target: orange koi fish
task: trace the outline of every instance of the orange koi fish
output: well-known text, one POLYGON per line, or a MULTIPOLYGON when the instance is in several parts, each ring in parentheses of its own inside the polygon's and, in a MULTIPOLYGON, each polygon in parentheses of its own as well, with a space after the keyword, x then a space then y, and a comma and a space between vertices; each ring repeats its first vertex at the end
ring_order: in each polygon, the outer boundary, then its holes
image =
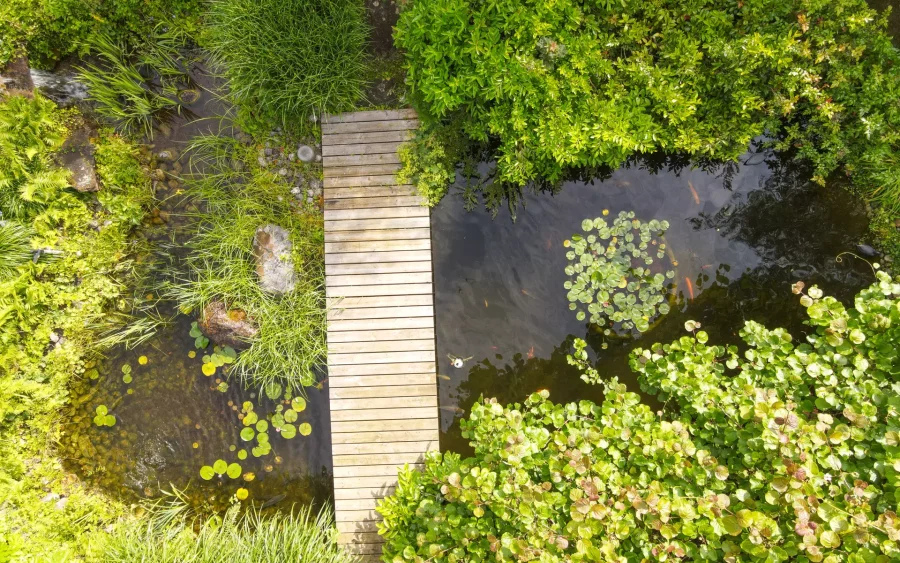
POLYGON ((695 295, 692 283, 688 277, 683 277, 686 282, 689 294, 690 301, 694 300, 695 295))
POLYGON ((527 356, 528 359, 533 359, 535 355, 534 354, 534 346, 532 345, 529 350, 527 356))
POLYGON ((688 185, 695 203, 695 204, 699 205, 700 201, 699 196, 696 190, 690 181, 688 181, 688 185))

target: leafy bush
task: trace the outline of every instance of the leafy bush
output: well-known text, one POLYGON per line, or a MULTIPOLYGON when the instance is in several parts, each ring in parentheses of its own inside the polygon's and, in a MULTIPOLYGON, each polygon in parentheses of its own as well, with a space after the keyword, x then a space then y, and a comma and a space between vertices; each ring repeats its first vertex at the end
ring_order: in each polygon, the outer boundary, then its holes
MULTIPOLYGON (((685 326, 694 333, 669 344, 634 350, 630 362, 644 388, 677 408, 655 413, 615 380, 605 384, 605 400, 599 405, 586 401, 564 405, 549 403, 546 390, 530 396, 525 403, 504 407, 490 399, 475 405, 463 428, 476 453, 466 461, 451 453, 429 457, 424 473, 404 469, 396 493, 381 503, 386 561, 645 561, 649 560, 802 561, 888 561, 900 557, 900 521, 896 514, 900 452, 898 424, 900 356, 900 284, 878 271, 876 283, 859 293, 849 310, 814 286, 803 295, 801 283, 793 287, 807 311, 812 332, 798 343, 786 331, 748 322, 740 334, 748 348, 740 355, 737 347, 708 344, 709 336, 692 321, 685 326)), ((593 381, 597 374, 580 353, 574 359, 593 381)))
POLYGON ((202 0, 117 0, 113 2, 100 0, 5 0, 0 7, 0 67, 23 49, 33 64, 41 68, 49 68, 65 56, 72 54, 86 54, 88 41, 95 33, 107 34, 130 45, 140 44, 158 23, 162 23, 194 32, 202 9, 202 0))
POLYGON ((360 0, 214 0, 210 6, 206 42, 213 58, 228 80, 231 96, 235 102, 257 117, 271 118, 286 125, 291 122, 304 122, 311 113, 350 111, 363 92, 366 60, 364 50, 367 34, 363 4, 360 0))
POLYGON ((316 515, 308 508, 301 508, 288 514, 280 513, 265 516, 253 510, 241 515, 239 506, 235 505, 220 519, 216 517, 199 523, 187 521, 179 514, 171 515, 168 510, 134 524, 120 525, 102 546, 96 560, 100 563, 169 563, 173 561, 199 563, 213 562, 252 563, 279 563, 285 561, 301 561, 309 563, 351 563, 355 558, 338 545, 336 536, 331 527, 331 515, 326 509, 316 515))
MULTIPOLYGON (((895 103, 900 86, 900 56, 885 31, 885 20, 860 0, 813 2, 770 0, 695 2, 687 0, 642 0, 627 2, 460 0, 416 0, 400 15, 394 43, 406 52, 409 84, 414 105, 424 119, 440 123, 457 122, 472 141, 494 145, 498 180, 491 189, 543 181, 558 183, 572 167, 620 166, 630 155, 659 151, 735 161, 755 138, 766 134, 774 148, 790 150, 811 162, 818 182, 839 168, 854 175, 866 191, 877 186, 862 163, 875 152, 896 153, 900 142, 900 107, 895 103)), ((416 161, 406 160, 407 168, 417 168, 416 161)))

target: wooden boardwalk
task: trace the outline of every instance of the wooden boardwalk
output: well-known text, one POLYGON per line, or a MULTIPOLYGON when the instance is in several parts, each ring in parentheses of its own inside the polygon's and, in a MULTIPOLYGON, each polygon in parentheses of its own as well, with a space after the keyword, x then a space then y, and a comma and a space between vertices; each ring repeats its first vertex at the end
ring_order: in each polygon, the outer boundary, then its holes
POLYGON ((398 147, 419 124, 412 110, 359 112, 325 117, 321 129, 324 176, 326 293, 328 304, 328 363, 336 519, 341 541, 353 553, 374 561, 380 556, 382 540, 377 533, 376 501, 394 491, 397 469, 407 463, 421 469, 424 453, 439 448, 430 221, 429 212, 411 185, 397 185, 394 175, 399 168, 398 147))

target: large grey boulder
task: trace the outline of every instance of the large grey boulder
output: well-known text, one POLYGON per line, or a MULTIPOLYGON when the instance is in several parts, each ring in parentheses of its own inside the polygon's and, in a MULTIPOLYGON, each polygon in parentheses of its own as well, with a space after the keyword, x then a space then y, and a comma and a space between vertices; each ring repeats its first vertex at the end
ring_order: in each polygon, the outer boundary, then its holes
POLYGON ((253 243, 253 251, 256 262, 256 270, 261 288, 268 293, 277 294, 285 294, 294 290, 296 282, 296 275, 294 271, 294 263, 291 256, 292 246, 288 230, 276 225, 268 224, 260 227, 256 230, 253 243))
POLYGON ((213 301, 204 308, 199 324, 204 334, 217 344, 230 346, 237 349, 248 347, 251 340, 258 334, 258 329, 252 319, 242 309, 229 309, 222 301, 213 301))
POLYGON ((61 166, 69 171, 69 177, 70 185, 78 191, 83 193, 99 191, 101 187, 98 180, 95 168, 94 147, 90 140, 92 131, 86 127, 82 127, 74 132, 65 142, 60 152, 59 159, 61 166))

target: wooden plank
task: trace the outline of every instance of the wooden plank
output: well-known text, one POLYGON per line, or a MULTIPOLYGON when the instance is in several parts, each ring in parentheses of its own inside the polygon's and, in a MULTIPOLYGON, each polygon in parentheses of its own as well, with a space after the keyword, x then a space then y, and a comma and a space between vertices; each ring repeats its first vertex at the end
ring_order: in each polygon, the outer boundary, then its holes
MULTIPOLYGON (((425 250, 430 252, 431 246, 431 239, 427 238, 411 239, 385 240, 353 241, 337 242, 325 242, 325 254, 358 253, 362 252, 370 253, 425 250)), ((430 253, 428 259, 431 260, 430 253)))
POLYGON ((397 352, 377 352, 355 353, 332 353, 328 354, 328 366, 349 365, 367 365, 385 363, 412 362, 423 362, 432 360, 436 357, 434 351, 401 351, 397 352))
POLYGON ((382 364, 362 365, 345 365, 329 366, 328 369, 330 379, 343 376, 363 376, 386 375, 420 374, 425 373, 436 373, 436 363, 433 361, 426 361, 422 362, 411 362, 382 364))
MULTIPOLYGON (((328 330, 328 343, 353 342, 375 342, 401 340, 434 339, 435 335, 433 328, 421 328, 419 329, 405 329, 370 331, 365 333, 353 332, 347 332, 328 330)), ((356 299, 354 298, 343 298, 346 299, 356 299)), ((373 297, 368 299, 378 299, 373 297)))
POLYGON ((420 240, 418 239, 430 240, 430 229, 424 228, 413 228, 411 229, 385 229, 370 231, 348 231, 325 233, 325 243, 344 242, 384 241, 391 240, 420 240))
POLYGON ((379 499, 392 494, 396 486, 388 486, 384 487, 358 488, 349 488, 343 489, 335 487, 334 494, 334 498, 342 500, 365 499, 379 499))
POLYGON ((341 399, 331 398, 330 402, 332 415, 335 411, 352 410, 391 409, 437 407, 437 395, 433 393, 427 396, 403 397, 373 398, 361 399, 341 399))
MULTIPOLYGON (((377 465, 349 466, 335 467, 333 473, 335 478, 366 477, 377 476, 391 476, 396 477, 400 469, 407 465, 416 470, 424 470, 424 463, 391 463, 393 464, 377 465)), ((364 520, 364 518, 359 518, 355 520, 348 518, 337 521, 357 521, 364 520)), ((359 517, 365 516, 363 515, 352 515, 359 517)))
MULTIPOLYGON (((354 186, 351 182, 350 187, 325 187, 323 195, 325 200, 352 199, 363 199, 381 197, 411 197, 419 195, 417 190, 414 186, 408 185, 374 186, 354 186)), ((353 180, 356 178, 334 178, 333 181, 342 180, 353 180)))
POLYGON ((385 465, 401 466, 406 463, 413 464, 423 463, 425 451, 419 451, 417 452, 412 452, 381 454, 351 455, 337 455, 333 456, 334 467, 365 466, 374 465, 378 466, 385 465))
POLYGON ((368 296, 391 295, 401 295, 432 294, 433 288, 431 283, 423 283, 421 284, 409 284, 366 286, 348 286, 326 287, 326 297, 347 297, 368 296))
POLYGON ((426 317, 434 317, 434 311, 433 306, 427 305, 428 306, 390 307, 362 308, 345 309, 339 308, 332 309, 328 311, 328 320, 353 320, 395 318, 426 317))
POLYGON ((431 272, 431 261, 423 261, 421 262, 398 262, 355 264, 342 264, 326 265, 326 275, 353 275, 387 273, 408 273, 431 272))
POLYGON ((357 133, 333 134, 322 134, 322 146, 335 146, 349 144, 371 143, 394 142, 402 142, 412 139, 415 135, 414 130, 400 130, 396 131, 377 132, 357 133))
MULTIPOLYGON (((368 421, 336 421, 332 422, 332 432, 339 434, 353 434, 359 432, 375 432, 429 430, 438 430, 438 419, 436 418, 416 419, 399 419, 368 421)), ((381 473, 371 475, 382 475, 381 473)))
MULTIPOLYGON (((343 188, 359 190, 364 187, 373 191, 375 187, 382 187, 388 189, 414 188, 414 186, 406 185, 398 185, 394 174, 383 175, 373 175, 366 172, 359 176, 331 177, 324 179, 324 188, 326 192, 336 188, 343 188)), ((345 197, 367 197, 366 195, 349 195, 345 197)), ((374 195, 369 195, 368 197, 374 197, 374 195)), ((387 194, 378 194, 381 195, 389 195, 387 194)))
POLYGON ((322 131, 323 135, 327 135, 353 133, 361 133, 389 131, 412 130, 417 128, 419 124, 417 119, 394 119, 390 120, 366 121, 365 122, 322 124, 322 131))
POLYGON ((345 551, 353 555, 367 555, 380 556, 382 550, 383 542, 379 543, 371 544, 348 544, 344 546, 345 551))
MULTIPOLYGON (((425 385, 429 384, 434 385, 436 377, 434 373, 425 373, 423 374, 397 374, 329 377, 329 386, 330 390, 341 388, 352 389, 370 388, 388 386, 421 385, 425 385)), ((336 432, 333 428, 331 432, 336 432)))
POLYGON ((407 340, 364 342, 328 343, 328 354, 339 354, 369 352, 421 351, 435 351, 435 342, 432 338, 423 340, 407 340))
POLYGON ((325 221, 355 220, 376 219, 400 218, 415 217, 427 217, 431 214, 429 208, 417 205, 416 206, 396 207, 382 207, 362 209, 325 209, 324 214, 325 221))
POLYGON ((334 479, 334 486, 335 490, 339 489, 368 488, 395 487, 398 481, 396 476, 375 476, 371 477, 351 477, 334 479))
MULTIPOLYGON (((335 422, 360 421, 385 420, 397 420, 410 419, 433 418, 437 418, 437 411, 436 407, 419 407, 415 408, 368 409, 336 411, 331 411, 331 420, 335 422)), ((389 460, 382 463, 394 463, 389 460)), ((372 465, 377 462, 371 462, 372 465)))
MULTIPOLYGON (((370 432, 336 433, 332 435, 332 441, 333 445, 342 444, 355 444, 366 443, 364 444, 387 442, 414 441, 439 441, 439 432, 436 428, 431 430, 414 430, 370 432)), ((434 393, 434 388, 431 387, 430 393, 434 393)), ((337 390, 331 389, 332 393, 337 390)), ((337 488, 337 482, 334 487, 337 488)))
POLYGON ((332 114, 326 114, 322 116, 322 123, 342 123, 368 121, 405 119, 415 119, 417 115, 414 109, 408 108, 400 108, 402 109, 357 111, 348 113, 332 114))
POLYGON ((354 166, 336 167, 327 167, 323 168, 323 178, 346 177, 353 177, 369 175, 376 176, 392 175, 397 173, 401 169, 401 164, 379 164, 375 165, 354 166))
POLYGON ((351 286, 392 285, 395 284, 409 284, 428 283, 432 281, 432 276, 431 272, 413 272, 415 273, 391 274, 334 275, 325 277, 326 287, 351 286))
POLYGON ((377 521, 381 521, 380 520, 358 521, 341 521, 336 523, 336 527, 340 533, 354 533, 377 532, 377 521))
POLYGON ((393 263, 431 261, 432 256, 429 249, 409 251, 405 250, 379 251, 375 253, 371 251, 357 252, 327 253, 325 257, 326 269, 329 265, 348 264, 393 263))
MULTIPOLYGON (((356 510, 375 509, 382 498, 364 498, 362 499, 334 499, 335 509, 336 511, 349 510, 356 510)), ((336 458, 341 457, 349 457, 347 456, 335 456, 336 458)))
POLYGON ((377 532, 359 532, 355 533, 340 533, 338 537, 338 544, 357 543, 378 543, 378 541, 384 541, 377 532))
POLYGON ((403 306, 410 306, 433 305, 433 296, 413 295, 411 296, 386 296, 368 297, 334 298, 326 299, 327 308, 353 309, 360 308, 380 307, 403 306))
POLYGON ((404 195, 402 196, 372 197, 336 198, 325 198, 325 210, 353 209, 370 209, 387 207, 423 206, 425 200, 421 196, 415 195, 404 195))
POLYGON ((367 142, 369 139, 365 139, 356 144, 342 144, 336 145, 323 143, 322 152, 322 157, 375 154, 390 153, 397 153, 399 148, 403 143, 399 141, 391 142, 367 142))
POLYGON ((360 331, 409 328, 434 328, 434 317, 415 317, 413 318, 406 318, 343 320, 333 320, 328 322, 330 330, 341 331, 360 331))
POLYGON ((361 522, 372 521, 374 522, 382 520, 380 516, 375 510, 361 510, 359 511, 344 511, 335 514, 335 518, 336 522, 361 522))
POLYGON ((391 229, 418 228, 430 227, 430 217, 426 216, 370 219, 336 220, 328 220, 324 221, 324 227, 326 231, 363 231, 368 230, 391 229))
POLYGON ((333 444, 332 455, 352 455, 375 454, 407 453, 437 450, 437 445, 436 441, 405 441, 403 442, 389 442, 358 444, 333 444))
POLYGON ((338 156, 323 157, 323 165, 327 167, 364 166, 391 164, 400 164, 400 160, 399 155, 395 152, 387 154, 383 153, 377 154, 357 154, 338 156))

